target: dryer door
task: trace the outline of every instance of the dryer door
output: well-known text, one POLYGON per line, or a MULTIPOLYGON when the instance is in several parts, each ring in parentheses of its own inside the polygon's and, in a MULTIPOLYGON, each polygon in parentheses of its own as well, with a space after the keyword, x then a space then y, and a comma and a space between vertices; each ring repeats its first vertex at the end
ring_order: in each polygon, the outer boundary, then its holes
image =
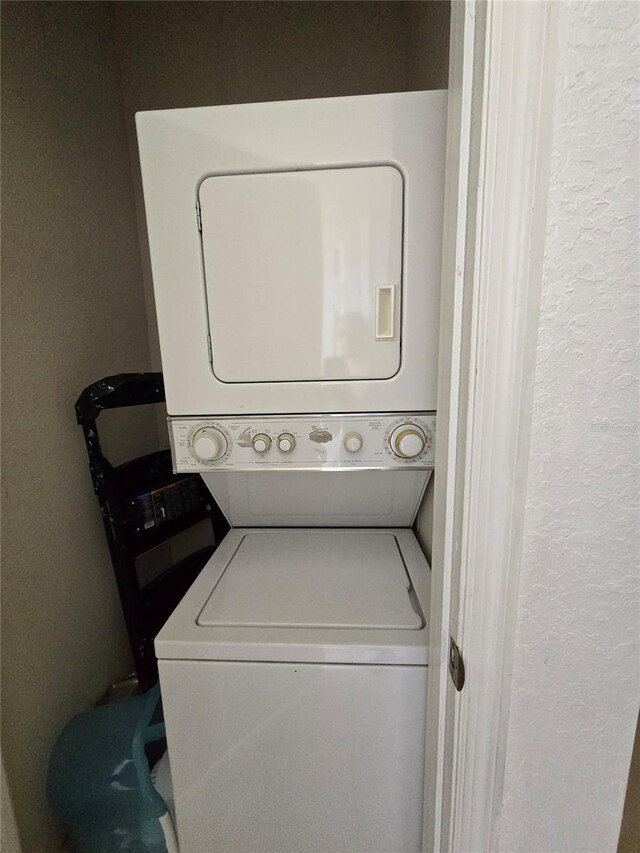
POLYGON ((199 187, 203 252, 213 373, 223 383, 250 383, 336 381, 391 378, 399 371, 401 347, 403 208, 403 175, 391 165, 210 176, 199 187))

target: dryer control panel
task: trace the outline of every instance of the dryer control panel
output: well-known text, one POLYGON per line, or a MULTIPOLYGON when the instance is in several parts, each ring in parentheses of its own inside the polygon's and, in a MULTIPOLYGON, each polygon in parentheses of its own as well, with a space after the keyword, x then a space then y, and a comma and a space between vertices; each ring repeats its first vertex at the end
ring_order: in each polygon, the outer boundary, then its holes
POLYGON ((169 430, 175 472, 202 472, 220 470, 311 470, 316 469, 349 470, 357 469, 380 470, 399 469, 424 470, 433 468, 435 447, 435 414, 422 412, 399 414, 310 415, 249 416, 168 418, 169 430))

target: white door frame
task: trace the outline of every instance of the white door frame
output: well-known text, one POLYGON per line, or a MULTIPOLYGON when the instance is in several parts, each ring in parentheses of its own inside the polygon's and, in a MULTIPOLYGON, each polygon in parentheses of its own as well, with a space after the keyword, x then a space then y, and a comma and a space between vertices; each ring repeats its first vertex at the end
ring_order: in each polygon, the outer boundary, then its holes
POLYGON ((430 666, 423 850, 479 853, 496 849, 504 773, 521 544, 524 514, 551 148, 556 36, 561 5, 548 0, 500 2, 496 0, 453 0, 451 24, 450 90, 439 367, 438 425, 435 474, 430 666), (462 650, 466 672, 465 688, 456 693, 446 670, 450 635, 462 650))

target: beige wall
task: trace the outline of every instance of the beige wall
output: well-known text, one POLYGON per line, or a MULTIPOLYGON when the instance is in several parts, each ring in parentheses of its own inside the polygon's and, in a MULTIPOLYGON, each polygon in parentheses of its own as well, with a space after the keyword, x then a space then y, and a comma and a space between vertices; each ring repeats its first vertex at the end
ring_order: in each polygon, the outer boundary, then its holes
POLYGON ((425 89, 444 89, 448 88, 449 53, 450 3, 445 0, 435 0, 435 2, 412 2, 404 4, 408 18, 409 43, 407 73, 408 88, 425 89))
POLYGON ((3 853, 20 853, 20 846, 12 801, 9 792, 4 765, 2 760, 1 771, 0 825, 0 847, 3 853))
MULTIPOLYGON (((2 322, 2 496, 2 754, 24 851, 37 853, 56 841, 56 828, 46 807, 44 786, 48 756, 55 737, 71 715, 92 704, 108 683, 130 671, 129 653, 98 507, 92 490, 81 431, 74 419, 74 400, 85 385, 111 372, 149 369, 149 353, 128 156, 111 40, 111 10, 102 3, 2 3, 2 195, 3 213, 2 322)), ((138 410, 139 434, 130 418, 119 442, 140 451, 151 437, 149 416, 138 410)), ((123 457, 125 450, 110 444, 123 457)))

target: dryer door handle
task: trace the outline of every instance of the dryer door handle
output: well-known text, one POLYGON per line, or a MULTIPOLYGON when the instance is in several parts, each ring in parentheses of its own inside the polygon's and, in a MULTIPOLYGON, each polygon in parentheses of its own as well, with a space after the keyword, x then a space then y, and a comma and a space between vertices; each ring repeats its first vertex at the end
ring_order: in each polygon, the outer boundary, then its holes
POLYGON ((375 336, 375 340, 394 340, 397 336, 396 324, 397 302, 397 285, 381 285, 376 288, 376 313, 375 336))

